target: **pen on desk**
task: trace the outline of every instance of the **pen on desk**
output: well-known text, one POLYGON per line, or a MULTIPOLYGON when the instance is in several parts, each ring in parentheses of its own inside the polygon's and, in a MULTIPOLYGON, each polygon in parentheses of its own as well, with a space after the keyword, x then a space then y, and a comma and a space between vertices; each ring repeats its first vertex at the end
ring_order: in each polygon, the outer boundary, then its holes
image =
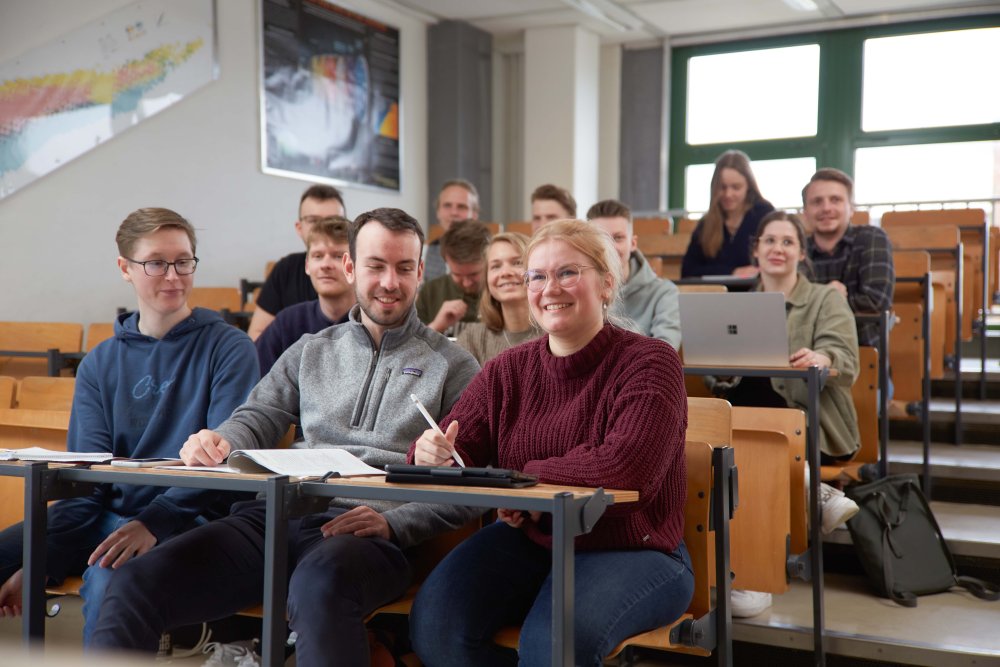
MULTIPOLYGON (((411 393, 410 398, 433 430, 443 437, 446 437, 435 420, 431 416, 416 395, 411 393)), ((452 456, 457 464, 462 468, 466 467, 464 462, 456 450, 452 449, 452 456)))

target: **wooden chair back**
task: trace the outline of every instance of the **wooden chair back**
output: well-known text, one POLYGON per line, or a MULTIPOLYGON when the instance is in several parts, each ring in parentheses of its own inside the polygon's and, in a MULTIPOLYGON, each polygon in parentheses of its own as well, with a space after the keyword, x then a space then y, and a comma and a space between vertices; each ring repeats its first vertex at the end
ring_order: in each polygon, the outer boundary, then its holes
MULTIPOLYGON (((65 450, 70 415, 69 411, 16 409, 12 408, 0 408, 0 448, 21 448, 35 446, 45 447, 50 449, 65 450)), ((24 488, 22 478, 0 476, 0 530, 22 520, 24 513, 24 488)))
MULTIPOLYGON (((732 411, 734 448, 738 448, 748 437, 755 437, 754 433, 763 431, 781 434, 788 442, 789 491, 790 549, 793 554, 804 553, 808 547, 807 513, 805 476, 806 466, 806 417, 804 411, 793 408, 764 408, 734 407, 732 411)), ((740 468, 741 486, 740 492, 742 509, 743 486, 742 482, 743 472, 740 468)))
POLYGON ((75 385, 75 377, 66 377, 30 376, 21 379, 18 384, 15 396, 14 407, 24 410, 43 410, 70 411, 72 407, 73 396, 75 385))
POLYGON ((868 211, 863 211, 855 210, 852 215, 850 221, 851 225, 870 225, 870 215, 868 211))
MULTIPOLYGON (((922 322, 923 311, 922 288, 916 283, 896 282, 893 300, 893 309, 899 320, 890 332, 890 364, 893 368, 894 378, 894 402, 911 402, 920 400, 923 363, 922 322)), ((932 295, 930 322, 931 378, 943 378, 945 371, 944 360, 947 340, 954 340, 953 325, 949 330, 948 319, 949 309, 940 305, 955 301, 948 296, 953 294, 953 284, 954 272, 942 271, 931 271, 931 258, 929 252, 922 250, 897 250, 892 253, 897 278, 912 278, 930 275, 932 295)))
POLYGON ((672 234, 673 221, 669 218, 637 218, 633 220, 633 234, 638 235, 668 235, 672 234))
POLYGON ((50 349, 56 349, 64 353, 77 353, 82 351, 83 327, 77 323, 32 322, 0 322, 0 373, 18 378, 30 375, 45 375, 49 372, 47 358, 9 357, 3 356, 2 351, 30 352, 45 352, 50 349))
POLYGON ((858 425, 861 439, 860 448, 852 463, 876 463, 879 459, 878 414, 878 404, 879 354, 877 348, 869 346, 859 346, 859 371, 852 388, 852 398, 858 417, 858 425))
POLYGON ((682 284, 677 286, 679 291, 682 293, 720 293, 727 291, 726 285, 716 284, 682 284))
POLYGON ((114 323, 92 323, 87 327, 86 348, 88 352, 94 349, 100 343, 114 336, 114 323))
POLYGON ((722 446, 729 445, 732 437, 732 420, 731 415, 732 407, 727 400, 715 398, 689 397, 687 401, 688 405, 688 423, 685 439, 692 441, 706 442, 714 446, 722 446))
POLYGON ((939 226, 958 226, 963 247, 963 311, 962 334, 963 340, 971 340, 973 333, 973 323, 977 317, 983 301, 983 291, 989 289, 989 273, 984 273, 982 264, 983 256, 987 251, 985 247, 982 232, 985 227, 986 218, 985 210, 978 209, 956 209, 909 211, 897 211, 885 213, 882 218, 882 228, 910 227, 924 229, 939 226))
POLYGON ((671 235, 638 235, 638 248, 647 258, 656 257, 661 258, 663 268, 660 277, 675 280, 681 278, 681 265, 692 235, 688 233, 679 233, 671 235))
POLYGON ((425 243, 429 244, 439 239, 444 233, 443 227, 439 224, 432 224, 428 226, 427 233, 425 237, 425 243))
POLYGON ((239 290, 234 287, 193 287, 188 298, 188 305, 193 308, 200 307, 218 311, 227 310, 231 312, 240 312, 241 304, 241 298, 239 290))
POLYGON ((699 221, 685 217, 677 220, 675 233, 682 234, 692 234, 696 228, 699 221))
POLYGON ((268 261, 265 265, 264 275, 265 279, 267 278, 273 269, 276 264, 276 261, 268 261))
POLYGON ((0 409, 13 407, 15 390, 17 381, 15 378, 8 376, 0 376, 0 409))
POLYGON ((506 232, 518 232, 524 234, 529 237, 533 236, 532 223, 529 221, 514 221, 512 222, 508 222, 504 224, 503 229, 506 232))
POLYGON ((663 258, 659 257, 647 257, 646 260, 652 270, 658 277, 665 278, 663 258))

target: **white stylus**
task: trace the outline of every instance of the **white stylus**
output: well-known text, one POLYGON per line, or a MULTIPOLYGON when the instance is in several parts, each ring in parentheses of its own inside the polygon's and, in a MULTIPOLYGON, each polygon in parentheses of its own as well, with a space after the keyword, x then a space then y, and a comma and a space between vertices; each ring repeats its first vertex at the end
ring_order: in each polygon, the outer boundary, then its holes
MULTIPOLYGON (((436 421, 434 420, 416 395, 411 393, 410 398, 433 430, 444 438, 446 438, 445 434, 440 428, 436 421)), ((452 456, 456 463, 462 468, 466 467, 464 462, 456 450, 452 449, 452 456)))

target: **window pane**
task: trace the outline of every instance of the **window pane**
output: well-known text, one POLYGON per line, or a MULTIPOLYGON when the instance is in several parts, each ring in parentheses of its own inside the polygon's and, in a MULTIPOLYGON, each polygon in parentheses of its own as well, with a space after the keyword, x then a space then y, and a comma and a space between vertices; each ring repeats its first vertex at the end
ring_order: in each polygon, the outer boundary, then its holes
POLYGON ((820 47, 815 44, 799 46, 693 57, 688 60, 687 119, 687 143, 694 145, 749 140, 810 136, 815 136, 817 129, 818 90, 820 47), (794 91, 794 94, 768 95, 767 91, 794 91))
MULTIPOLYGON (((752 162, 752 168, 762 195, 778 209, 797 209, 801 207, 801 190, 816 170, 815 157, 785 159, 757 160, 752 162)), ((685 208, 690 212, 700 214, 707 210, 710 200, 710 184, 715 164, 688 165, 686 171, 685 208)))
POLYGON ((973 200, 1000 195, 1000 141, 984 141, 944 144, 932 144, 858 149, 855 154, 855 200, 860 203, 887 203, 954 200, 973 200))
POLYGON ((947 126, 1000 122, 1000 87, 996 83, 996 66, 1000 61, 1000 28, 978 29, 893 37, 866 40, 864 52, 862 129, 866 131, 947 126))

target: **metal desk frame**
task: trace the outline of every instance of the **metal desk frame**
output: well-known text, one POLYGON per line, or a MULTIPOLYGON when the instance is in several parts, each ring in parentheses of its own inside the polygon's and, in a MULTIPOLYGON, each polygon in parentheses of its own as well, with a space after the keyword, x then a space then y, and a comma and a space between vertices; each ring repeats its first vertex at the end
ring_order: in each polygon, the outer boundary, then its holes
POLYGON ((877 347, 879 358, 878 376, 879 398, 878 412, 879 434, 879 456, 878 469, 879 479, 887 476, 887 451, 889 427, 888 414, 889 399, 887 390, 889 379, 889 333, 892 327, 892 311, 886 310, 878 313, 855 313, 855 320, 859 323, 876 323, 878 327, 878 338, 877 347))
POLYGON ((824 605, 823 562, 821 529, 822 519, 819 499, 820 475, 819 422, 819 395, 829 375, 829 370, 813 366, 808 368, 717 366, 684 366, 685 375, 710 375, 801 379, 807 382, 807 436, 806 445, 810 479, 809 513, 811 518, 809 528, 810 544, 808 561, 789 562, 790 573, 812 582, 812 590, 814 633, 814 656, 817 667, 825 667, 824 624, 824 605))

